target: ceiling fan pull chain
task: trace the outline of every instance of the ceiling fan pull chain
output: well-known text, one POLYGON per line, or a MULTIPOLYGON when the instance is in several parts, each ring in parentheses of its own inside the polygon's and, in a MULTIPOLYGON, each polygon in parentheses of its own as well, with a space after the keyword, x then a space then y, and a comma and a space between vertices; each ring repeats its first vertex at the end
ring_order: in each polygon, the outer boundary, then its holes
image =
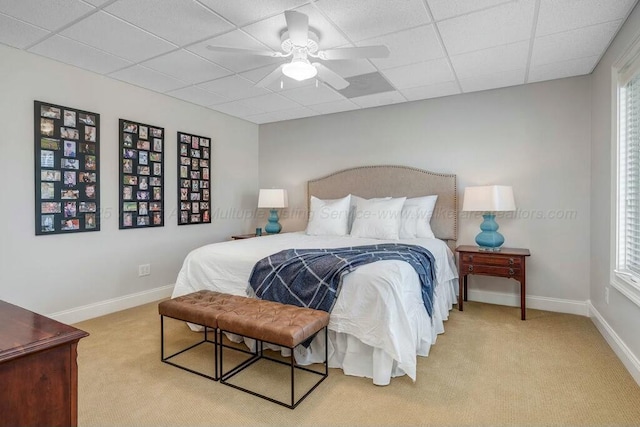
POLYGON ((280 89, 283 89, 283 79, 281 79, 280 89))

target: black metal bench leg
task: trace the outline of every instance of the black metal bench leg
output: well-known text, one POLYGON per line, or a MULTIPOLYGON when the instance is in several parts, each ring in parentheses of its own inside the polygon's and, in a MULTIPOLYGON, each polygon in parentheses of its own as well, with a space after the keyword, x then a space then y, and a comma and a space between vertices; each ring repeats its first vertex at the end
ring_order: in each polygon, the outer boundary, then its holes
POLYGON ((163 361, 165 360, 164 355, 164 316, 162 315, 160 316, 161 322, 161 361, 163 361))
POLYGON ((294 407, 295 399, 295 387, 294 374, 295 376, 294 361, 295 357, 294 356, 294 348, 290 348, 291 352, 291 358, 290 356, 291 362, 291 407, 294 407))

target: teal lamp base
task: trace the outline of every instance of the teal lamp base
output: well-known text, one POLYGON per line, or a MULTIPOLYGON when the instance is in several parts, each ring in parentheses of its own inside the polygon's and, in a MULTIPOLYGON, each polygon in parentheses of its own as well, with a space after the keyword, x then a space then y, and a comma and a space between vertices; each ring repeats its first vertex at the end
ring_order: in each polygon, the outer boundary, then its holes
POLYGON ((497 232, 499 227, 495 219, 495 214, 483 214, 484 220, 480 226, 481 232, 476 236, 475 240, 478 245, 480 250, 487 251, 500 251, 500 247, 504 242, 504 236, 497 232))
POLYGON ((268 218, 268 222, 265 227, 265 231, 269 234, 276 234, 280 232, 282 228, 278 221, 279 221, 278 215, 276 209, 271 209, 270 214, 268 218))

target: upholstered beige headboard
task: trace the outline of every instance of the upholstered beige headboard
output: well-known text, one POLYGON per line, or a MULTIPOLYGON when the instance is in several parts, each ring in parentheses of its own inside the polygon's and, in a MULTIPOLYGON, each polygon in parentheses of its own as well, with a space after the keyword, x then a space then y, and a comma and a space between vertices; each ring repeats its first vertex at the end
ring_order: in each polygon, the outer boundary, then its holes
POLYGON ((379 197, 416 197, 430 195, 439 195, 431 221, 431 227, 436 237, 448 241, 449 246, 453 246, 457 237, 457 198, 456 175, 435 173, 415 168, 402 166, 365 166, 339 171, 318 179, 313 180, 308 182, 308 197, 313 196, 323 199, 330 199, 339 198, 351 194, 366 198, 379 197))

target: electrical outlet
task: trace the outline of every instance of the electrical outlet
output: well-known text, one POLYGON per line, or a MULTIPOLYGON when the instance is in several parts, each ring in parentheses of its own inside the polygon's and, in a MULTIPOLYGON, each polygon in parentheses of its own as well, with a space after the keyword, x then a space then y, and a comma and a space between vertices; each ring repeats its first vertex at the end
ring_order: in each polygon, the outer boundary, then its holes
POLYGON ((142 264, 144 265, 139 265, 138 268, 139 277, 146 276, 150 275, 150 264, 142 264))
POLYGON ((609 304, 609 287, 605 287, 605 298, 606 304, 609 304))

